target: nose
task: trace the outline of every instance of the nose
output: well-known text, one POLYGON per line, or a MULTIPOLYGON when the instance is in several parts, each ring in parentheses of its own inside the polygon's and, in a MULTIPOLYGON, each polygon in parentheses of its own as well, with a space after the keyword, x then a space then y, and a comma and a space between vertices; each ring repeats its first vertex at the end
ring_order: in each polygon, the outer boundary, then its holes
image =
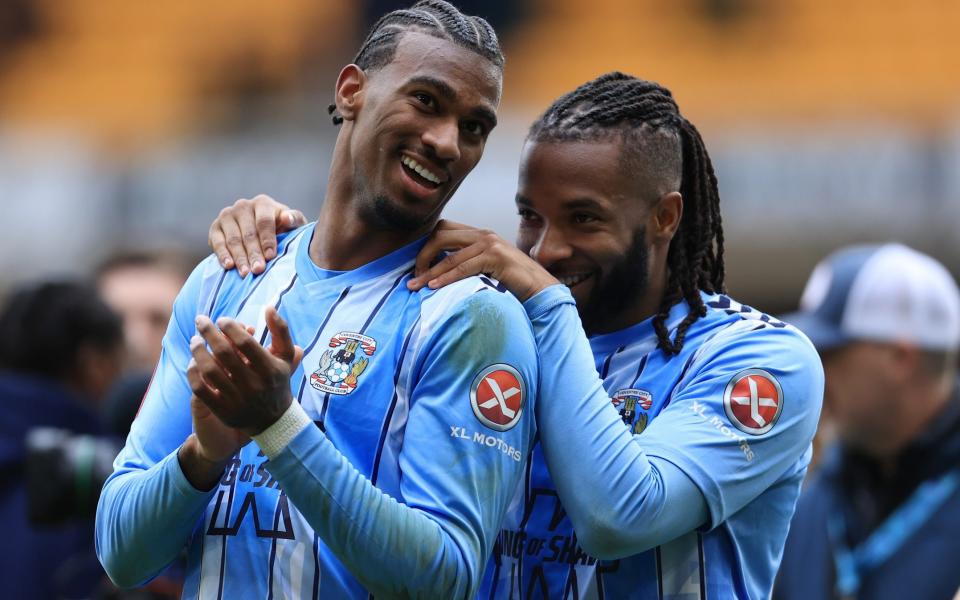
POLYGON ((460 157, 459 136, 459 123, 454 119, 437 119, 422 135, 422 142, 433 149, 437 157, 441 160, 452 162, 458 161, 460 157))
POLYGON ((536 242, 530 250, 529 255, 541 265, 546 266, 568 258, 572 255, 572 250, 560 231, 553 227, 545 226, 536 242))

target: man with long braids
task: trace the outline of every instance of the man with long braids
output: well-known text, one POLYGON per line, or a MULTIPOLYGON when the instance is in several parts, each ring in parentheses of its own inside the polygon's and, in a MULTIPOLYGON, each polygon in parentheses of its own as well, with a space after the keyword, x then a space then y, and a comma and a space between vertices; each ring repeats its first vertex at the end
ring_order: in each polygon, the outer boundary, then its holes
MULTIPOLYGON (((535 407, 539 437, 498 540, 480 594, 480 598, 768 598, 807 464, 822 401, 823 372, 814 348, 798 330, 730 298, 724 291, 723 242, 716 177, 699 132, 680 112, 669 90, 622 73, 609 73, 560 98, 532 126, 522 153, 516 202, 521 218, 517 249, 490 232, 442 222, 418 257, 412 288, 439 288, 471 274, 488 273, 521 299, 534 327, 542 364, 541 395, 535 407), (448 254, 431 266, 439 251, 448 254)), ((254 211, 270 226, 288 217, 287 208, 265 197, 227 210, 212 228, 211 241, 221 258, 229 252, 222 231, 230 227, 255 236, 254 211)))
POLYGON ((98 554, 112 580, 124 586, 138 585, 154 577, 186 547, 189 559, 183 597, 208 599, 331 598, 466 598, 474 596, 535 435, 533 412, 540 376, 533 332, 519 301, 484 278, 473 277, 441 290, 409 290, 415 258, 449 198, 480 159, 500 99, 503 59, 492 27, 440 0, 427 0, 388 14, 376 23, 352 64, 342 68, 335 90, 334 121, 340 125, 326 196, 317 221, 285 237, 265 272, 253 279, 222 268, 213 257, 197 267, 177 298, 156 374, 100 499, 96 525, 98 554))

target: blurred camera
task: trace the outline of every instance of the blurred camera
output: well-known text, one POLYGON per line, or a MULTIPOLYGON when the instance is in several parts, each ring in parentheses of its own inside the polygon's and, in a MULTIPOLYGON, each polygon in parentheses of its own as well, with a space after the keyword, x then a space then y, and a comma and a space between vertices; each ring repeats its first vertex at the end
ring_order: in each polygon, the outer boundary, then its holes
POLYGON ((54 525, 70 520, 94 517, 99 496, 104 482, 112 472, 112 464, 121 447, 119 441, 105 437, 77 434, 61 429, 44 427, 31 430, 26 436, 26 477, 30 521, 35 524, 54 525))

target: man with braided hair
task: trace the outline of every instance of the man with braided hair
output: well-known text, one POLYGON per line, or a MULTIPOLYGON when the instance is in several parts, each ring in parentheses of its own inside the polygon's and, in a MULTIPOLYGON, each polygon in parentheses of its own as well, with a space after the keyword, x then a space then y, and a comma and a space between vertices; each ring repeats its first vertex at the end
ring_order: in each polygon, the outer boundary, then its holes
POLYGON ((519 301, 484 278, 472 277, 440 290, 409 290, 415 259, 448 199, 480 159, 500 99, 503 60, 494 32, 483 19, 465 16, 445 1, 427 0, 378 20, 353 63, 342 68, 335 90, 334 121, 340 125, 325 199, 317 221, 283 237, 256 278, 222 268, 212 256, 193 272, 176 300, 157 372, 101 497, 97 518, 97 552, 109 575, 121 586, 139 585, 157 574, 186 547, 189 559, 183 597, 196 598, 464 598, 474 596, 535 435, 533 412, 540 377, 533 332, 519 301))
MULTIPOLYGON (((439 288, 472 273, 489 273, 521 299, 534 327, 544 371, 536 411, 539 435, 485 577, 480 598, 768 598, 806 466, 822 400, 823 372, 813 347, 798 330, 729 298, 724 291, 723 244, 716 177, 699 132, 680 113, 671 93, 662 86, 619 73, 609 73, 560 98, 533 124, 523 150, 516 201, 521 219, 516 249, 490 232, 442 222, 420 253, 411 287, 439 288), (431 267, 438 251, 451 252, 431 267)), ((227 210, 211 229, 211 243, 221 257, 230 252, 222 234, 258 207, 268 222, 285 217, 288 208, 265 197, 227 210)))

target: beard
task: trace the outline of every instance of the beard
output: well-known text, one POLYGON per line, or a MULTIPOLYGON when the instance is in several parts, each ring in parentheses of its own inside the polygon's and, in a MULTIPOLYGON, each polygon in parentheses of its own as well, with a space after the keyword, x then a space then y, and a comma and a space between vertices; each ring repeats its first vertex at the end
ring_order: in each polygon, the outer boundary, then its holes
POLYGON ((645 241, 644 231, 641 229, 634 234, 631 244, 627 251, 606 273, 598 275, 597 281, 586 300, 578 308, 583 325, 587 335, 607 330, 605 324, 616 322, 623 311, 637 302, 646 291, 649 283, 648 250, 645 241))
MULTIPOLYGON (((435 218, 433 214, 424 215, 404 206, 403 201, 394 199, 372 185, 369 179, 361 174, 359 167, 355 164, 353 175, 355 193, 358 200, 359 215, 366 222, 378 230, 405 233, 425 228, 435 218)), ((415 199, 411 204, 416 205, 415 199)))
POLYGON ((371 202, 363 203, 366 208, 363 212, 370 222, 380 229, 403 232, 415 231, 425 227, 432 218, 432 215, 421 215, 404 208, 383 194, 373 197, 371 202))

